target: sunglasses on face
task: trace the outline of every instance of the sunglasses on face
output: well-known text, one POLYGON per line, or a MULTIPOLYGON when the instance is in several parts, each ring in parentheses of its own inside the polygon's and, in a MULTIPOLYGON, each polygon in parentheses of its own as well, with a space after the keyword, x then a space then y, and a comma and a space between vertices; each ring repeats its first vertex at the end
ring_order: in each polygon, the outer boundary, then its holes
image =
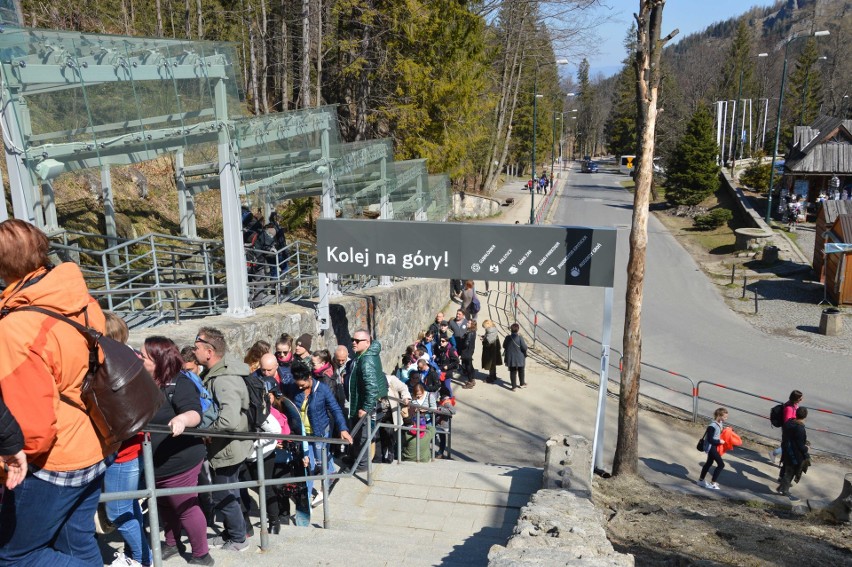
POLYGON ((352 341, 353 343, 357 343, 364 342, 368 341, 370 339, 363 339, 353 338, 352 341))
POLYGON ((289 353, 289 351, 275 351, 275 355, 279 357, 283 357, 288 355, 289 353))

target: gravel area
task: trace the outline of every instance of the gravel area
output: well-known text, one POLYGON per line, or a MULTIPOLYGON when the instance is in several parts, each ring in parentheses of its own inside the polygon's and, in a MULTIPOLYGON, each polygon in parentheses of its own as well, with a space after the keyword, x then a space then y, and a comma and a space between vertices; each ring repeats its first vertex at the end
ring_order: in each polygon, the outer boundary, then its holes
MULTIPOLYGON (((705 266, 720 286, 721 293, 734 311, 740 314, 757 328, 776 337, 809 347, 841 353, 849 353, 852 342, 852 318, 849 307, 840 307, 843 314, 843 329, 838 336, 826 336, 819 333, 820 320, 823 309, 834 306, 823 302, 824 287, 821 283, 813 280, 813 274, 809 265, 786 261, 766 269, 757 261, 746 261, 738 271, 735 283, 730 285, 730 264, 725 268, 726 274, 721 273, 722 265, 705 266), (743 299, 743 274, 747 277, 746 298, 743 299), (758 298, 757 314, 755 310, 754 294, 756 290, 758 298)), ((809 223, 798 226, 795 244, 808 259, 812 259, 815 234, 814 224, 809 223)))

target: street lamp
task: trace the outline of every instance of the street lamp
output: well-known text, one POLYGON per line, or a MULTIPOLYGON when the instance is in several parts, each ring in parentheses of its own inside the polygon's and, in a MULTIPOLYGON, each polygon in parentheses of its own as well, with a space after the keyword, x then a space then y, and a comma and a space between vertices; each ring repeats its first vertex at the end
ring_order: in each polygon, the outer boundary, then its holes
MULTIPOLYGON (((552 63, 539 64, 537 61, 534 74, 534 104, 532 152, 532 165, 531 176, 534 181, 536 169, 536 144, 537 122, 537 98, 540 96, 537 92, 537 78, 539 68, 548 65, 562 65, 570 63, 567 59, 560 59, 552 63)), ((534 187, 530 187, 530 224, 535 224, 534 199, 534 187)))
MULTIPOLYGON (((551 183, 553 183, 554 169, 555 153, 556 153, 554 148, 556 139, 556 126, 557 114, 559 119, 562 120, 564 126, 564 115, 570 112, 568 111, 553 111, 553 119, 552 142, 551 152, 552 156, 551 169, 551 183)), ((566 97, 575 97, 577 93, 572 92, 566 93, 566 97)), ((561 156, 561 134, 562 130, 560 128, 560 158, 561 156)), ((577 112, 574 108, 571 112, 577 112)))
POLYGON ((781 123, 782 107, 785 85, 788 60, 788 50, 790 43, 797 39, 808 37, 817 37, 830 35, 829 30, 823 30, 804 35, 795 35, 785 42, 785 52, 782 73, 782 77, 779 100, 773 154, 771 163, 770 180, 769 184, 767 208, 765 220, 771 225, 772 197, 772 193, 774 188, 775 164, 778 148, 781 123))
MULTIPOLYGON (((734 179, 734 171, 737 153, 737 149, 738 143, 741 137, 741 133, 742 127, 737 131, 737 105, 739 105, 741 101, 745 64, 743 64, 740 75, 737 99, 734 109, 734 130, 736 133, 736 137, 734 141, 733 153, 731 161, 731 175, 734 179)), ((768 53, 760 53, 755 57, 759 58, 768 57, 768 53)))

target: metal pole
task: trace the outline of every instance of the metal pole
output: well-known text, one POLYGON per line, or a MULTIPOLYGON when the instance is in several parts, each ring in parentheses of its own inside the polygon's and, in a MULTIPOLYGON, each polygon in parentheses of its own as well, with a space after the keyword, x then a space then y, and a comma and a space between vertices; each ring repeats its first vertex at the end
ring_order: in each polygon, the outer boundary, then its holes
POLYGON ((603 469, 604 463, 605 415, 605 404, 608 387, 608 372, 612 323, 614 289, 608 286, 605 290, 605 297, 603 323, 601 342, 600 377, 597 412, 593 450, 594 459, 590 475, 594 476, 594 468, 603 469))
POLYGON ((260 531, 260 546, 261 550, 265 551, 269 549, 269 535, 267 517, 268 515, 266 501, 266 491, 263 446, 262 441, 258 441, 256 448, 256 460, 258 485, 258 499, 259 513, 261 522, 260 531))
POLYGON ((778 106, 777 118, 773 154, 771 162, 770 180, 769 183, 767 208, 765 220, 769 224, 771 224, 772 204, 772 194, 774 189, 775 163, 777 156, 781 123, 783 98, 785 85, 787 64, 787 48, 792 40, 788 40, 785 46, 785 55, 783 64, 782 77, 778 106))
POLYGON ((736 112, 741 100, 745 65, 743 64, 740 75, 737 99, 734 106, 734 121, 733 130, 736 131, 733 147, 731 162, 731 175, 735 183, 736 179, 734 174, 737 150, 740 138, 740 133, 737 127, 737 119, 736 112))
POLYGON ((153 567, 162 567, 162 558, 160 537, 159 535, 160 529, 157 499, 153 494, 155 486, 155 477, 153 459, 153 451, 150 438, 150 434, 145 433, 142 444, 143 462, 143 472, 145 480, 145 485, 150 494, 148 500, 148 515, 150 531, 150 544, 153 560, 153 567))
MULTIPOLYGON (((537 84, 538 64, 536 64, 534 76, 534 104, 532 142, 532 164, 531 177, 533 180, 533 185, 535 185, 536 159, 536 140, 537 118, 537 84)), ((535 186, 530 187, 530 225, 535 224, 534 211, 534 198, 535 186)))
POLYGON ((553 182, 554 172, 555 152, 556 130, 556 123, 557 111, 553 111, 552 132, 551 155, 551 174, 550 179, 551 185, 553 182))
POLYGON ((323 477, 322 480, 323 502, 323 525, 324 529, 330 529, 331 527, 330 513, 329 509, 330 483, 328 477, 328 464, 327 445, 324 443, 317 444, 321 447, 321 468, 323 477))

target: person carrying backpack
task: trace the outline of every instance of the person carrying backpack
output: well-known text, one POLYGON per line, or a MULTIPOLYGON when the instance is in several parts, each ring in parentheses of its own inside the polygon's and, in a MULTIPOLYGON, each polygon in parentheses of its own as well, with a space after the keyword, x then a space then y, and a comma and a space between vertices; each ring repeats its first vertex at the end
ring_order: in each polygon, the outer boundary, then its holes
MULTIPOLYGON (((798 390, 793 390, 790 394, 788 401, 781 405, 781 410, 780 423, 771 423, 775 427, 782 427, 791 419, 795 419, 797 409, 803 398, 802 392, 798 390)), ((773 465, 782 453, 782 447, 780 446, 766 454, 773 465)), ((783 469, 779 477, 780 479, 783 475, 783 469)), ((772 419, 772 414, 769 418, 772 419)))
MULTIPOLYGON (((102 557, 96 541, 94 519, 104 473, 117 447, 102 440, 81 397, 82 383, 89 370, 89 348, 83 335, 71 325, 49 321, 47 315, 31 311, 15 313, 17 308, 39 306, 65 315, 100 332, 105 332, 105 318, 99 305, 89 294, 80 268, 71 261, 53 266, 48 258, 49 242, 44 233, 32 224, 18 219, 9 219, 0 223, 0 277, 7 285, 0 298, 3 313, 0 317, 0 396, 17 424, 26 450, 4 455, 2 461, 19 475, 27 467, 28 471, 14 491, 14 497, 3 498, 0 519, 0 564, 58 565, 73 562, 79 564, 102 564, 102 557)), ((6 474, 0 466, 0 483, 6 474)))
MULTIPOLYGON (((245 363, 228 354, 224 336, 219 330, 202 326, 195 339, 195 351, 198 361, 207 368, 202 377, 204 385, 211 393, 219 408, 219 416, 210 429, 222 432, 249 432, 250 394, 243 377, 250 375, 250 369, 245 363)), ((246 525, 240 505, 239 489, 226 489, 211 493, 214 510, 221 513, 224 525, 222 535, 211 541, 211 545, 232 551, 241 551, 249 546, 246 540, 246 525)), ((213 485, 238 482, 239 470, 253 448, 253 441, 215 437, 211 439, 207 447, 208 458, 210 462, 213 485)))

